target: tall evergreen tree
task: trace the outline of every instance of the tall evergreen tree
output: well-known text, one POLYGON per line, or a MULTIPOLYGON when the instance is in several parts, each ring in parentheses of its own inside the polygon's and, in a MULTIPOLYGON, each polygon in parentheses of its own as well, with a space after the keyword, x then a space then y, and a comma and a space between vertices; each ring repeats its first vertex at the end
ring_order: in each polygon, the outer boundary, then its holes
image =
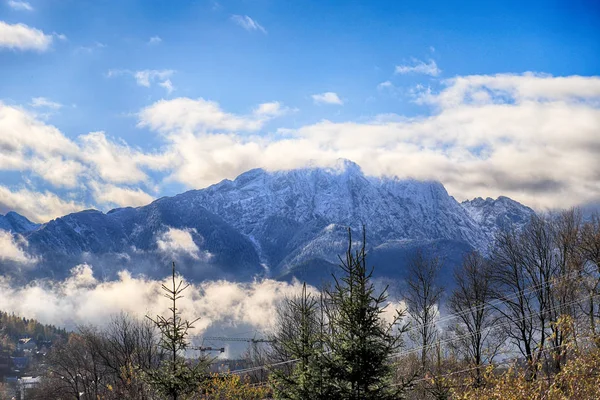
POLYGON ((402 397, 405 386, 393 386, 394 371, 390 356, 402 346, 402 335, 407 329, 407 325, 402 323, 404 313, 397 310, 392 322, 386 322, 383 315, 385 311, 387 299, 387 287, 377 294, 372 281, 373 268, 368 268, 366 260, 366 235, 364 229, 362 245, 359 250, 353 252, 351 230, 349 229, 349 244, 344 261, 340 257, 342 274, 340 278, 335 277, 334 287, 325 291, 328 304, 326 310, 330 333, 324 337, 327 349, 323 358, 323 366, 336 390, 334 398, 351 400, 390 399, 397 399, 402 397))

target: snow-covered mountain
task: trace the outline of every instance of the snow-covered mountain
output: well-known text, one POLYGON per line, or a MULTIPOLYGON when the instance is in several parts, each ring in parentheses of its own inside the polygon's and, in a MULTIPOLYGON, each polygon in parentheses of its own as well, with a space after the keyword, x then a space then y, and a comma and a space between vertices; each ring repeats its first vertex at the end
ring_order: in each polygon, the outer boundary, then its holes
POLYGON ((11 211, 4 215, 0 215, 0 230, 2 230, 19 234, 32 231, 38 228, 41 224, 37 224, 30 221, 25 217, 15 212, 11 211))
POLYGON ((493 235, 500 229, 505 229, 511 226, 521 226, 527 223, 534 212, 531 208, 525 206, 505 196, 501 196, 496 199, 488 198, 484 199, 480 197, 467 201, 462 202, 462 205, 472 219, 479 225, 489 234, 493 235))
POLYGON ((365 224, 369 249, 382 275, 400 276, 409 253, 417 248, 431 248, 452 262, 458 262, 463 253, 472 249, 486 252, 495 232, 510 223, 524 224, 532 213, 531 209, 504 197, 460 203, 450 196, 439 182, 366 177, 357 164, 341 159, 334 168, 309 168, 272 172, 256 169, 243 173, 234 180, 226 180, 202 190, 194 190, 172 197, 164 197, 144 207, 115 209, 107 213, 91 210, 72 214, 19 232, 29 241, 29 250, 42 257, 38 271, 64 272, 74 263, 86 261, 100 267, 106 275, 123 268, 150 274, 155 273, 170 255, 161 253, 160 239, 172 228, 187 232, 197 247, 211 256, 200 260, 196 257, 183 257, 180 261, 189 275, 196 279, 223 277, 245 280, 257 275, 267 275, 280 278, 302 275, 314 280, 318 276, 325 276, 347 246, 347 227, 351 227, 356 238, 365 224))

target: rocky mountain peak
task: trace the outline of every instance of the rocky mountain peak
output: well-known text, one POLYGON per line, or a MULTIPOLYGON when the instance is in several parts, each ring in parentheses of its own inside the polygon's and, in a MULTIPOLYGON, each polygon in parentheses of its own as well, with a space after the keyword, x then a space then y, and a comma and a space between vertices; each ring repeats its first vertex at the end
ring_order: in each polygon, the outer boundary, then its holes
POLYGON ((171 238, 163 236, 173 229, 185 232, 178 235, 189 235, 201 252, 209 252, 212 256, 201 261, 191 256, 181 261, 192 278, 201 279, 211 276, 243 279, 267 271, 275 277, 286 275, 303 266, 336 265, 338 254, 343 253, 347 226, 358 232, 366 225, 369 247, 388 255, 382 260, 382 271, 395 275, 399 258, 407 258, 394 250, 425 246, 441 246, 459 262, 462 252, 476 249, 485 252, 498 229, 508 225, 526 223, 533 210, 507 198, 480 199, 459 203, 448 194, 441 182, 366 176, 357 164, 341 158, 333 166, 325 168, 310 166, 293 170, 273 171, 254 169, 243 173, 233 180, 226 180, 204 189, 189 191, 173 197, 163 197, 146 206, 119 209, 106 213, 88 210, 58 218, 42 226, 30 225, 15 215, 0 216, 0 224, 8 225, 13 232, 16 221, 21 221, 19 228, 30 243, 29 249, 49 263, 48 270, 66 269, 95 257, 99 260, 112 260, 109 269, 116 265, 143 268, 142 273, 148 273, 172 256, 161 251, 171 238))

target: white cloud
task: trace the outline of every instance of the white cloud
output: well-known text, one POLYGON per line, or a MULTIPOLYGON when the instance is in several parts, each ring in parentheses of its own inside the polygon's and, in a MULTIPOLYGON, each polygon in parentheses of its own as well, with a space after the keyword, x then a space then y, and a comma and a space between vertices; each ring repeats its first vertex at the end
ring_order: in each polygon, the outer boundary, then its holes
POLYGON ((268 119, 278 117, 287 113, 290 112, 290 109, 284 106, 278 101, 263 103, 258 105, 253 112, 254 115, 260 118, 266 118, 268 119))
POLYGON ((104 181, 116 183, 136 183, 148 180, 147 174, 143 171, 142 167, 151 167, 156 170, 163 169, 167 167, 170 161, 168 155, 158 154, 146 153, 133 149, 123 142, 117 142, 109 140, 103 132, 93 132, 79 137, 82 152, 81 156, 98 175, 104 181))
MULTIPOLYGON (((87 264, 82 264, 72 269, 68 279, 58 282, 34 281, 25 286, 15 287, 9 280, 0 277, 0 303, 5 311, 36 319, 43 323, 56 325, 73 329, 79 325, 92 324, 103 327, 110 321, 110 317, 123 311, 141 318, 145 315, 164 314, 168 312, 169 302, 162 295, 161 284, 170 285, 170 279, 159 281, 133 277, 125 271, 119 273, 119 279, 115 281, 100 281, 93 276, 93 267, 87 264)), ((189 320, 200 318, 191 332, 192 335, 203 335, 207 330, 220 331, 225 329, 229 332, 240 332, 256 330, 265 331, 271 330, 275 322, 276 310, 280 303, 285 297, 300 293, 302 286, 299 282, 288 283, 268 280, 249 283, 238 283, 226 281, 207 281, 197 284, 192 284, 184 293, 184 297, 178 301, 178 307, 182 312, 182 317, 189 320)))
MULTIPOLYGON (((376 176, 389 175, 441 181, 456 199, 505 195, 537 208, 567 207, 600 201, 600 164, 596 161, 600 147, 600 77, 555 77, 531 74, 500 74, 480 76, 463 76, 444 81, 441 91, 422 88, 417 91, 417 101, 432 108, 432 114, 413 117, 390 114, 357 121, 331 122, 326 120, 294 129, 280 129, 272 133, 263 132, 268 122, 289 110, 279 102, 264 103, 249 109, 245 115, 227 112, 218 103, 203 99, 179 98, 159 101, 138 112, 139 125, 156 132, 161 146, 151 150, 134 148, 123 141, 112 139, 101 132, 94 132, 70 141, 55 127, 46 124, 21 108, 0 104, 0 170, 31 171, 56 186, 90 189, 98 202, 124 205, 145 203, 149 196, 143 188, 154 188, 156 175, 164 182, 175 181, 191 188, 201 188, 253 168, 263 167, 269 170, 282 170, 312 165, 330 166, 338 158, 349 158, 359 163, 367 174, 376 176), (93 181, 103 189, 94 193, 93 181)), ((19 211, 40 221, 83 208, 68 196, 66 201, 48 191, 0 189, 0 208, 19 211)))
POLYGON ((476 105, 490 103, 499 104, 503 102, 512 101, 522 104, 527 101, 545 103, 543 102, 578 101, 597 100, 600 96, 600 79, 596 77, 573 76, 567 77, 555 77, 543 74, 525 73, 521 75, 515 74, 481 75, 461 76, 443 81, 446 88, 439 93, 434 94, 423 92, 418 99, 421 103, 435 104, 446 108, 468 104, 476 105))
POLYGON ((30 264, 36 262, 36 258, 31 256, 26 252, 27 242, 22 236, 18 235, 13 236, 11 233, 0 229, 0 261, 8 261, 23 264, 30 264))
POLYGON ((77 145, 65 136, 56 128, 40 121, 31 113, 19 108, 7 106, 0 102, 0 170, 15 170, 19 171, 32 170, 42 177, 57 186, 74 187, 83 168, 78 159, 79 149, 77 145))
POLYGON ((172 70, 142 70, 134 72, 134 77, 138 85, 146 87, 150 87, 151 82, 156 80, 163 81, 172 75, 174 71, 172 70))
POLYGON ((32 100, 30 104, 32 107, 41 108, 49 108, 55 110, 57 110, 63 107, 63 105, 57 102, 52 101, 44 97, 34 97, 36 98, 32 98, 32 100))
POLYGON ((166 79, 165 81, 159 83, 159 87, 160 86, 166 89, 168 94, 171 94, 175 89, 170 79, 166 79))
POLYGON ((46 181, 57 187, 75 188, 78 185, 80 177, 85 170, 85 166, 78 161, 72 159, 68 159, 61 156, 54 156, 56 157, 32 158, 28 167, 46 181))
POLYGON ((143 70, 135 71, 114 69, 108 71, 107 76, 109 78, 122 75, 131 75, 136 81, 137 85, 149 88, 155 83, 164 88, 170 93, 174 90, 171 80, 169 78, 176 72, 172 70, 143 70))
POLYGON ((231 18, 233 22, 240 26, 248 31, 260 31, 265 34, 267 33, 266 29, 262 26, 256 21, 246 15, 242 16, 243 15, 232 15, 231 18))
POLYGON ((18 151, 25 147, 33 150, 37 153, 48 155, 67 155, 74 156, 77 152, 77 146, 70 140, 63 135, 58 129, 51 125, 47 125, 36 119, 34 115, 16 107, 6 105, 0 102, 0 147, 4 151, 18 151))
POLYGON ((317 104, 334 104, 341 105, 344 103, 343 102, 336 93, 332 92, 324 92, 326 93, 316 94, 312 95, 313 101, 317 104))
POLYGON ((35 10, 34 9, 28 2, 24 1, 12 0, 8 0, 7 3, 10 7, 16 10, 31 11, 35 10))
POLYGON ((600 78, 538 76, 525 74, 463 77, 445 81, 446 87, 441 92, 424 94, 423 102, 435 105, 437 111, 433 115, 409 118, 398 115, 378 116, 369 121, 336 123, 324 121, 294 130, 280 130, 280 134, 273 136, 240 134, 236 132, 258 130, 261 125, 224 112, 216 103, 189 100, 156 104, 161 113, 141 112, 140 124, 164 133, 176 161, 171 178, 195 188, 214 183, 224 178, 231 178, 248 169, 258 167, 276 170, 301 167, 307 164, 328 165, 340 157, 352 159, 362 165, 365 172, 372 175, 388 175, 439 180, 460 200, 473 197, 506 195, 533 207, 567 207, 600 200, 600 166, 597 162, 600 140, 596 130, 600 123, 600 78), (486 92, 488 97, 472 94, 486 92))
POLYGON ((163 171, 172 162, 168 153, 146 153, 132 148, 122 142, 112 141, 102 132, 94 132, 80 136, 78 142, 72 141, 56 128, 40 121, 32 114, 20 108, 0 104, 0 166, 0 170, 31 170, 55 186, 74 187, 78 185, 79 179, 84 173, 93 173, 106 182, 131 184, 148 180, 143 168, 150 168, 163 171))
POLYGON ((53 35, 46 35, 43 31, 33 28, 21 23, 15 24, 9 24, 0 20, 0 48, 4 48, 20 50, 33 50, 42 52, 49 49, 53 40, 53 35))
POLYGON ((0 212, 12 210, 26 216, 30 219, 36 222, 46 222, 56 217, 83 210, 87 207, 83 204, 74 201, 64 200, 55 194, 48 192, 37 192, 26 189, 12 191, 7 187, 0 185, 0 212))
POLYGON ((161 43, 162 41, 162 39, 158 36, 154 36, 150 38, 148 42, 149 45, 156 45, 161 43))
POLYGON ((200 98, 196 100, 184 97, 170 100, 161 100, 141 110, 139 114, 140 126, 146 126, 154 130, 165 132, 181 131, 185 132, 228 131, 257 131, 271 118, 280 114, 282 108, 279 103, 266 103, 259 106, 252 115, 242 116, 224 112, 218 103, 200 98))
POLYGON ((108 204, 123 207, 129 206, 136 207, 146 205, 152 202, 155 199, 150 195, 139 188, 135 188, 122 187, 110 184, 103 184, 96 182, 91 182, 90 186, 93 192, 94 200, 99 204, 108 204))
POLYGON ((195 229, 178 229, 170 227, 157 238, 157 244, 159 251, 171 257, 175 257, 179 255, 186 255, 198 260, 210 260, 211 254, 207 252, 201 252, 194 239, 193 235, 202 239, 197 233, 195 229))
POLYGON ((428 63, 412 58, 412 65, 398 65, 395 69, 395 73, 400 74, 408 74, 412 73, 429 75, 434 77, 439 75, 441 72, 434 60, 429 60, 428 63))

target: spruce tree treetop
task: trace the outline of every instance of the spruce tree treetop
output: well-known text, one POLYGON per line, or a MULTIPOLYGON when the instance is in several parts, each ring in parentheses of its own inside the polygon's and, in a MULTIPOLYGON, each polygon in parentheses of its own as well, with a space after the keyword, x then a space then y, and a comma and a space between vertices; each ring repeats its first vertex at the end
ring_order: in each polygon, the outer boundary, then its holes
POLYGON ((182 354, 188 347, 188 340, 189 330, 193 329, 193 325, 199 318, 189 321, 182 318, 181 312, 177 307, 177 300, 185 297, 181 294, 190 286, 181 279, 177 282, 176 277, 175 263, 172 262, 172 283, 169 287, 163 284, 162 288, 165 297, 171 301, 170 314, 167 318, 158 314, 155 319, 147 316, 160 331, 160 346, 168 355, 168 359, 164 361, 158 369, 146 371, 148 382, 160 392, 173 400, 181 399, 185 395, 199 389, 200 385, 208 378, 208 369, 209 363, 206 358, 201 358, 192 363, 184 358, 182 354))
POLYGON ((383 315, 387 306, 387 286, 382 292, 376 292, 372 279, 373 269, 366 266, 366 235, 363 228, 363 241, 360 249, 353 252, 351 231, 349 228, 349 244, 344 260, 340 258, 342 274, 340 278, 335 277, 334 287, 325 291, 328 304, 326 309, 330 332, 324 339, 328 350, 324 356, 325 367, 337 391, 337 398, 350 400, 369 399, 401 399, 405 385, 393 386, 394 371, 390 356, 403 345, 402 335, 407 329, 407 324, 402 322, 405 313, 397 310, 391 322, 386 322, 383 315))

